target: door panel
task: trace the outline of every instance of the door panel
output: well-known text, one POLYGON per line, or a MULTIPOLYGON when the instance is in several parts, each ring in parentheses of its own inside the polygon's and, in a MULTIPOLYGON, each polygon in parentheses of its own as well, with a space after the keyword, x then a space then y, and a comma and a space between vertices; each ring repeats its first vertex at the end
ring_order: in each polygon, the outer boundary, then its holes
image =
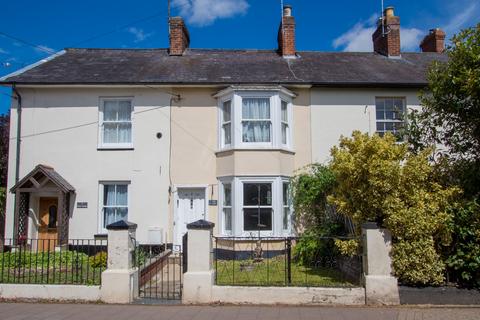
POLYGON ((202 219, 206 219, 206 213, 205 188, 179 188, 177 197, 175 227, 175 245, 181 245, 183 236, 187 231, 186 224, 202 219))
POLYGON ((39 215, 38 242, 39 250, 43 251, 50 250, 54 250, 56 245, 58 234, 57 224, 58 218, 58 198, 40 198, 39 205, 39 215))

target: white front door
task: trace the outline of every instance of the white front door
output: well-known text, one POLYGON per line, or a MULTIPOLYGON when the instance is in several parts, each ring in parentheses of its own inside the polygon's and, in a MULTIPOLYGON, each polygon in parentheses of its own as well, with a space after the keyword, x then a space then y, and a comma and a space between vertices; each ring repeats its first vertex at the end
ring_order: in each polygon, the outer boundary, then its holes
POLYGON ((205 188, 177 188, 176 210, 174 232, 174 245, 178 246, 182 246, 182 237, 187 231, 186 225, 188 224, 201 219, 206 219, 205 188))

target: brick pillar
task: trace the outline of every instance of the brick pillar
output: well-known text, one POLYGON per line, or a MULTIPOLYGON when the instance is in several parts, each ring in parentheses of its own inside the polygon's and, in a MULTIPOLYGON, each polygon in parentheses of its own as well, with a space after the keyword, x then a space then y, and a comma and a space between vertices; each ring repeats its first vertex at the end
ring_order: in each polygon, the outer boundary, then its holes
POLYGON ((393 7, 389 7, 385 9, 385 10, 382 18, 378 21, 377 28, 372 37, 375 52, 384 55, 388 57, 401 57, 400 26, 400 19, 398 16, 394 16, 394 11, 393 7))
POLYGON ((282 19, 279 29, 278 34, 278 49, 280 54, 285 57, 291 57, 295 56, 296 52, 295 37, 295 19, 291 14, 291 10, 292 10, 291 6, 286 5, 284 7, 282 19))
POLYGON ((428 35, 423 39, 420 45, 422 52, 433 52, 442 53, 445 49, 445 41, 446 35, 444 31, 438 28, 430 30, 428 35))
POLYGON ((169 54, 174 56, 178 56, 183 55, 184 51, 189 47, 190 41, 189 33, 187 29, 183 19, 180 17, 173 17, 169 19, 169 26, 170 32, 169 36, 170 44, 169 54))

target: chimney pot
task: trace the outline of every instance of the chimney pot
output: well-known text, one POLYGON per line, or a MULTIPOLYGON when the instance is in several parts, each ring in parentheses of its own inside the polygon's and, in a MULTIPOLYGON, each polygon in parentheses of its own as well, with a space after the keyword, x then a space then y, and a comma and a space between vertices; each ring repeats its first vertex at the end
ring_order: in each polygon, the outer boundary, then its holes
POLYGON ((445 49, 445 41, 446 35, 444 31, 438 28, 435 28, 430 30, 428 35, 425 36, 425 37, 420 44, 420 49, 421 47, 422 52, 435 52, 440 53, 444 51, 445 49))
POLYGON ((292 6, 290 5, 284 5, 283 10, 283 16, 286 17, 291 17, 292 15, 292 6))
POLYGON ((384 12, 384 16, 387 17, 393 17, 394 15, 394 7, 392 6, 388 6, 390 7, 385 8, 384 12))

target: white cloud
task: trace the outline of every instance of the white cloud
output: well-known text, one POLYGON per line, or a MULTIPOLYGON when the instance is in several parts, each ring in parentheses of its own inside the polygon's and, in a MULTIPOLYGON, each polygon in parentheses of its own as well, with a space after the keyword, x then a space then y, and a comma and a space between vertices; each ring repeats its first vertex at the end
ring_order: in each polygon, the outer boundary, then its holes
MULTIPOLYGON (((373 51, 373 46, 372 35, 376 29, 376 22, 378 18, 378 15, 374 14, 367 20, 359 22, 356 24, 349 30, 338 37, 333 41, 333 46, 335 49, 340 48, 344 51, 355 52, 369 52, 373 51)), ((405 51, 413 51, 417 49, 422 38, 423 34, 421 30, 414 28, 401 28, 401 48, 405 51)))
POLYGON ((229 18, 238 15, 242 15, 246 13, 249 7, 247 0, 173 0, 171 5, 179 10, 180 15, 184 16, 191 25, 204 26, 212 24, 218 19, 229 18))
POLYGON ((46 54, 53 54, 57 51, 45 45, 39 45, 34 48, 34 49, 37 53, 46 54))
POLYGON ((135 39, 134 41, 135 43, 142 42, 154 34, 152 33, 145 33, 143 29, 135 28, 136 27, 131 27, 126 30, 133 35, 134 35, 135 39))
POLYGON ((448 36, 452 36, 457 33, 468 24, 477 18, 480 14, 480 6, 478 2, 474 1, 470 1, 471 3, 467 5, 457 6, 465 8, 464 10, 455 13, 453 17, 451 17, 449 21, 442 26, 442 29, 446 32, 448 36))

